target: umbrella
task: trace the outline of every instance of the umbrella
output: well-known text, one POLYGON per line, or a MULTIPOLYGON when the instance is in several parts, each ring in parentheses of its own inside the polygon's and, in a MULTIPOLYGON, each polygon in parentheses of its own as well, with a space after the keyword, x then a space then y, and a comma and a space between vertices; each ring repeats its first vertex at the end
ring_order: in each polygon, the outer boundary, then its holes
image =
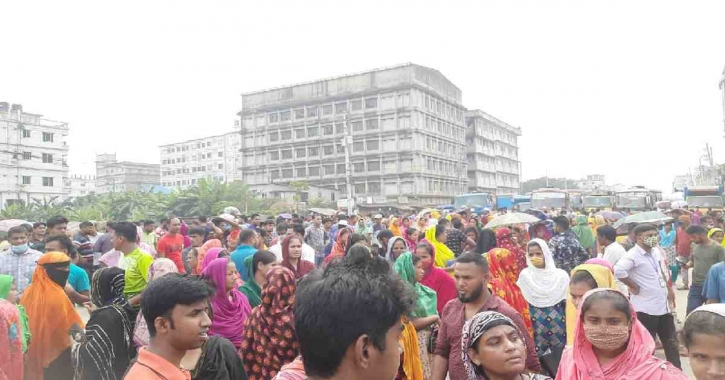
POLYGON ((610 220, 614 220, 616 221, 621 219, 625 217, 622 213, 613 211, 601 211, 596 214, 597 215, 601 216, 605 219, 610 220))
POLYGON ((660 212, 656 211, 649 211, 628 216, 617 221, 612 227, 617 228, 625 224, 629 224, 634 223, 638 224, 645 223, 654 223, 672 220, 672 218, 660 212))
POLYGON ((540 222, 540 219, 534 216, 524 213, 520 213, 516 212, 514 213, 509 213, 502 215, 496 217, 488 223, 486 224, 485 228, 494 228, 504 226, 520 224, 531 223, 536 223, 540 222))
POLYGON ((419 212, 418 217, 419 218, 425 215, 425 214, 429 214, 435 211, 440 212, 438 209, 432 208, 426 208, 419 212))
POLYGON ((8 220, 4 220, 0 221, 0 231, 7 232, 10 228, 24 224, 32 225, 33 224, 25 220, 15 219, 6 219, 8 220))
POLYGON ((681 201, 675 201, 671 202, 670 208, 675 209, 682 208, 686 208, 688 205, 686 201, 685 201, 679 200, 681 201))
POLYGON ((310 208, 309 211, 319 214, 327 216, 331 216, 336 214, 337 211, 333 209, 323 208, 310 208))

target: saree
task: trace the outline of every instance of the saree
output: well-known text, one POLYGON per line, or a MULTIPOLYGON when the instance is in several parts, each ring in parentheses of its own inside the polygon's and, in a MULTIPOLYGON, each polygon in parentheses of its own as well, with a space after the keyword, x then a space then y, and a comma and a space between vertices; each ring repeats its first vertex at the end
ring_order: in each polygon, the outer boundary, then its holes
MULTIPOLYGON (((23 306, 16 304, 17 300, 7 300, 18 309, 20 321, 20 335, 23 353, 27 351, 27 345, 31 337, 26 310, 23 306)), ((0 275, 0 299, 7 299, 11 290, 14 279, 11 275, 0 275)))
POLYGON ((407 380, 423 380, 423 368, 420 356, 419 343, 416 330, 412 323, 406 316, 401 319, 404 329, 400 339, 400 345, 403 349, 403 359, 400 364, 407 380))
POLYGON ((449 261, 455 258, 453 251, 447 246, 443 243, 439 242, 436 238, 436 226, 431 226, 426 230, 425 237, 428 243, 432 245, 436 252, 435 259, 435 266, 441 268, 446 268, 449 261))
POLYGON ((294 273, 296 279, 300 279, 315 268, 314 264, 306 260, 302 260, 301 256, 298 258, 297 267, 296 267, 291 263, 289 255, 290 255, 289 250, 290 242, 292 238, 297 238, 297 235, 287 235, 282 242, 282 257, 283 257, 281 265, 294 273))
POLYGON ((253 256, 249 256, 244 260, 245 270, 247 273, 247 279, 244 283, 238 290, 244 294, 247 298, 251 308, 254 308, 261 304, 261 288, 256 282, 254 277, 253 256))
MULTIPOLYGON (((587 271, 595 280, 599 288, 617 289, 616 281, 611 270, 603 265, 593 264, 581 264, 573 269, 571 272, 572 277, 577 271, 587 271)), ((566 312, 567 346, 573 344, 578 312, 576 306, 572 303, 569 291, 567 295, 566 312)))
POLYGON ((345 256, 348 240, 348 236, 346 236, 352 232, 349 228, 343 228, 338 231, 336 239, 332 247, 331 253, 324 259, 323 263, 326 264, 336 258, 343 257, 345 256))
POLYGON ((398 224, 400 219, 396 218, 397 217, 392 217, 389 224, 388 229, 392 232, 394 236, 398 237, 402 237, 403 234, 402 234, 400 225, 398 224))
POLYGON ((415 310, 411 313, 411 317, 415 318, 419 318, 437 315, 437 295, 433 290, 415 280, 415 268, 413 264, 413 255, 409 252, 405 252, 397 259, 393 265, 393 270, 413 288, 417 296, 417 301, 415 310))
POLYGON ((520 271, 516 257, 508 250, 501 248, 495 248, 484 255, 488 262, 491 275, 489 282, 489 286, 493 293, 505 301, 512 307, 521 314, 529 334, 533 338, 533 328, 530 314, 529 305, 517 284, 518 274, 520 271))
POLYGON ((527 261, 525 253, 523 249, 518 245, 513 242, 511 230, 507 228, 503 227, 496 230, 496 239, 497 247, 505 249, 509 251, 514 257, 516 261, 517 265, 517 269, 516 276, 518 276, 523 269, 527 267, 527 261))
POLYGON ((23 355, 22 332, 19 311, 14 305, 4 299, 0 299, 0 342, 4 342, 0 347, 0 380, 4 380, 23 379, 23 355))
POLYGON ((203 261, 208 251, 213 248, 222 248, 222 242, 218 239, 210 239, 203 244, 200 248, 197 248, 197 258, 198 262, 196 270, 196 273, 201 273, 203 270, 203 261))
POLYGON ((216 290, 215 294, 211 300, 212 314, 212 324, 209 330, 209 335, 217 335, 225 338, 231 341, 237 349, 241 344, 244 330, 244 323, 251 312, 251 308, 245 296, 235 288, 228 292, 226 290, 227 266, 231 262, 227 257, 214 260, 208 264, 202 273, 202 278, 214 286, 216 290))

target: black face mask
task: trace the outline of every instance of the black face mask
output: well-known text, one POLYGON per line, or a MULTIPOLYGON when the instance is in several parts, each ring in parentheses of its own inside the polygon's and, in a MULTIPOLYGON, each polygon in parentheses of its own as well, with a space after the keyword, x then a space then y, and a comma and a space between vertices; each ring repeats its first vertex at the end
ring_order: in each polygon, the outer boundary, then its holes
POLYGON ((49 265, 45 265, 46 272, 48 276, 51 280, 57 284, 62 288, 65 288, 69 275, 69 270, 60 270, 57 268, 64 267, 68 268, 68 263, 62 263, 65 265, 60 266, 56 266, 52 264, 49 265))

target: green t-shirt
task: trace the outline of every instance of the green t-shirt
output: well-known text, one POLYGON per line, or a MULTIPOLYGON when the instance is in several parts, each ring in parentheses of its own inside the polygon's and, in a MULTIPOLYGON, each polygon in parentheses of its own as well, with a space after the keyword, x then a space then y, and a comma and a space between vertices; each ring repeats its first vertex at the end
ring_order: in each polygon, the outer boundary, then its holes
POLYGON ((693 274, 692 285, 699 286, 703 285, 706 279, 707 273, 714 264, 725 261, 725 249, 719 244, 715 243, 711 243, 707 246, 700 244, 695 245, 691 255, 694 267, 693 274))
POLYGON ((142 292, 148 284, 148 271, 153 261, 153 257, 138 248, 123 258, 126 262, 124 295, 128 298, 132 297, 142 292))

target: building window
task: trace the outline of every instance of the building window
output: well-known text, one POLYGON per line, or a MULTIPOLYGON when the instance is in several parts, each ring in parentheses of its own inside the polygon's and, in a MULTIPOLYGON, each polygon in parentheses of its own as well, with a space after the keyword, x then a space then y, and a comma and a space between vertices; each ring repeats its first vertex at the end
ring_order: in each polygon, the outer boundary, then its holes
POLYGON ((22 176, 22 184, 25 185, 30 185, 31 183, 31 177, 29 176, 22 176))
POLYGON ((345 149, 342 144, 338 143, 337 145, 336 143, 336 149, 338 154, 343 154, 345 151, 345 149))
POLYGON ((335 124, 336 133, 339 134, 344 134, 345 132, 345 124, 343 123, 339 123, 335 124))
POLYGON ((53 159, 52 154, 43 153, 42 156, 42 162, 45 163, 53 163, 53 159))
POLYGON ((23 152, 22 155, 22 159, 25 160, 31 160, 31 152, 23 152))
POLYGON ((352 125, 352 131, 355 132, 359 132, 363 131, 363 122, 360 120, 356 120, 351 123, 352 125))
POLYGON ((304 148, 297 148, 295 154, 297 158, 304 158, 306 155, 306 149, 304 148))
POLYGON ((286 169, 282 169, 282 178, 286 178, 287 179, 292 178, 293 174, 293 170, 292 168, 288 168, 286 169))
POLYGON ((219 170, 223 169, 223 164, 218 164, 218 169, 221 169, 219 170))
POLYGON ((297 168, 296 171, 297 177, 307 177, 306 168, 302 167, 303 168, 297 168))
POLYGON ((273 161, 279 160, 279 151, 271 151, 270 154, 270 160, 273 161))
POLYGON ((42 177, 42 185, 45 187, 53 187, 53 177, 42 177))
POLYGON ((329 164, 331 165, 324 165, 324 175, 334 175, 335 173, 335 165, 333 164, 329 164))
POLYGON ((292 150, 290 149, 286 149, 288 150, 282 150, 282 159, 292 159, 292 150))
POLYGON ((223 157, 223 152, 219 151, 221 152, 218 152, 218 157, 223 157))
POLYGON ((322 108, 322 112, 323 116, 332 114, 333 109, 332 105, 324 105, 322 108))
POLYGON ((365 101, 365 107, 366 109, 377 108, 377 98, 366 98, 365 101))
POLYGON ((357 141, 353 143, 353 152, 360 152, 364 151, 364 141, 357 141))
POLYGON ((346 172, 346 168, 344 163, 340 163, 342 164, 337 164, 337 174, 345 174, 346 172))
POLYGON ((353 172, 356 173, 360 173, 364 172, 365 168, 365 164, 362 162, 358 163, 353 163, 353 172))
POLYGON ((369 130, 375 130, 379 129, 378 119, 369 119, 367 120, 366 121, 366 129, 369 130))
POLYGON ((297 139, 301 139, 305 138, 305 130, 303 129, 296 129, 295 131, 295 135, 297 139))
POLYGON ((291 119, 291 115, 290 111, 284 111, 280 113, 280 120, 283 122, 288 121, 291 119))
POLYGON ((332 135, 334 132, 333 125, 326 125, 324 126, 323 127, 323 131, 324 135, 332 135))
POLYGON ((333 146, 329 145, 327 146, 323 146, 323 153, 326 157, 327 156, 334 154, 334 150, 333 146))
POLYGON ((291 140, 292 136, 292 131, 290 130, 284 130, 286 131, 281 131, 281 140, 291 140))
POLYGON ((313 167, 309 167, 309 176, 319 176, 320 174, 320 167, 318 166, 311 166, 313 167))
POLYGON ((316 126, 312 127, 309 127, 307 130, 308 137, 314 137, 318 136, 319 130, 320 129, 316 126))
POLYGON ((316 107, 308 107, 307 109, 307 113, 308 117, 315 117, 317 116, 318 108, 316 107))
POLYGON ((277 169, 270 171, 270 174, 271 180, 279 179, 280 177, 280 175, 279 170, 275 170, 277 169))
POLYGON ((368 193, 371 194, 380 194, 381 192, 381 187, 379 182, 372 182, 368 183, 368 193))
POLYGON ((302 119, 306 116, 305 115, 304 109, 299 109, 295 110, 295 118, 298 119, 302 119))
POLYGON ((52 133, 44 132, 43 133, 43 142, 53 142, 53 135, 52 133))
POLYGON ((355 194, 365 194, 365 184, 363 183, 359 184, 355 184, 354 186, 354 190, 355 194))
POLYGON ((371 140, 367 141, 367 149, 370 150, 378 150, 379 148, 379 141, 377 140, 371 140))
POLYGON ((336 103, 335 106, 335 113, 338 114, 342 114, 346 112, 346 103, 342 102, 340 103, 336 103))
POLYGON ((368 171, 371 172, 376 172, 380 171, 380 162, 378 161, 368 161, 367 166, 368 164, 368 171))
POLYGON ((362 100, 360 99, 355 100, 351 101, 351 107, 352 111, 358 111, 362 110, 362 100))
POLYGON ((278 114, 276 113, 271 113, 273 114, 269 114, 268 118, 270 123, 277 123, 278 121, 278 114))
POLYGON ((31 131, 26 129, 22 129, 22 137, 25 138, 30 138, 31 136, 31 131))
POLYGON ((309 157, 315 157, 319 156, 319 148, 317 147, 310 147, 308 153, 309 157))

